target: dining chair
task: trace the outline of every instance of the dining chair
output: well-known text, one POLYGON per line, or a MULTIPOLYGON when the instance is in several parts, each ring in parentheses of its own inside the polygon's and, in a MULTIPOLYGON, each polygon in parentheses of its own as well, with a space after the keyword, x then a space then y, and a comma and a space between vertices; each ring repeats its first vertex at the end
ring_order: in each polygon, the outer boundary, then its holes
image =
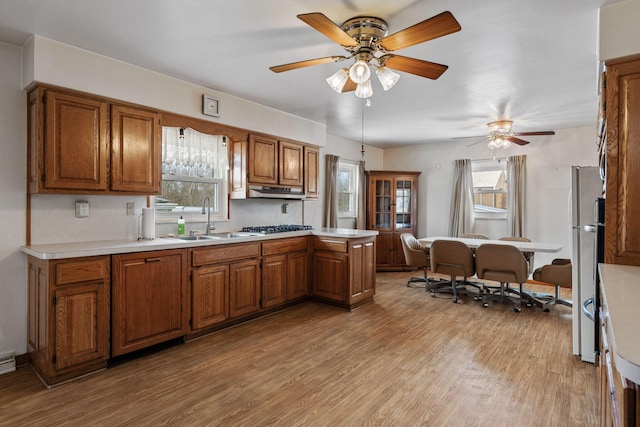
POLYGON ((429 252, 429 248, 422 246, 412 233, 402 233, 400 236, 402 247, 404 253, 406 265, 418 269, 423 269, 423 277, 410 277, 405 285, 410 288, 412 283, 422 283, 426 288, 429 282, 427 271, 430 264, 429 252))
POLYGON ((479 239, 488 240, 489 238, 487 235, 479 233, 464 233, 459 237, 464 238, 475 239, 479 239))
POLYGON ((527 281, 528 273, 527 261, 521 251, 514 246, 499 244, 482 244, 476 250, 475 258, 476 260, 476 273, 478 278, 495 281, 500 283, 500 287, 493 291, 486 292, 482 294, 482 301, 483 307, 488 307, 489 301, 496 301, 509 302, 513 304, 515 312, 520 312, 522 305, 532 306, 531 298, 524 292, 523 283, 527 281), (519 284, 519 290, 513 289, 509 287, 510 283, 519 284))
POLYGON ((560 298, 560 288, 571 289, 572 287, 572 265, 570 259, 554 259, 551 264, 537 268, 533 273, 533 279, 538 282, 545 282, 542 284, 549 284, 555 287, 555 296, 547 296, 536 294, 536 297, 547 300, 549 304, 559 304, 572 307, 572 301, 566 300, 560 298))
MULTIPOLYGON (((523 251, 523 254, 528 264, 528 275, 532 274, 533 270, 534 262, 534 252, 523 251)), ((531 240, 525 237, 507 236, 499 238, 499 240, 506 241, 532 242, 531 240)))
POLYGON ((435 273, 450 275, 450 281, 442 283, 440 287, 431 289, 432 297, 437 292, 451 292, 453 295, 452 301, 456 303, 458 299, 458 292, 469 293, 468 287, 477 288, 476 299, 483 290, 479 284, 468 281, 467 278, 472 276, 476 273, 474 255, 469 247, 463 243, 458 241, 444 240, 436 240, 430 246, 431 270, 435 273), (462 277, 462 280, 457 280, 456 277, 462 277))

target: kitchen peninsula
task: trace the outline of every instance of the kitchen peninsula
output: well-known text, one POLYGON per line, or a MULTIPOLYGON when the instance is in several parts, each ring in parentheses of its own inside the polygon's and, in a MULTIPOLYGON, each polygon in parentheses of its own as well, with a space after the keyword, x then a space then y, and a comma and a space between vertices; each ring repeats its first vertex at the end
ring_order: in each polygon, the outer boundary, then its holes
POLYGON ((350 310, 371 302, 375 293, 375 230, 319 229, 270 234, 248 233, 224 233, 209 239, 187 240, 164 238, 138 241, 124 240, 35 245, 22 247, 22 251, 28 255, 29 309, 28 350, 35 370, 47 385, 53 385, 105 368, 112 358, 175 339, 189 340, 214 331, 279 310, 310 298, 350 310))

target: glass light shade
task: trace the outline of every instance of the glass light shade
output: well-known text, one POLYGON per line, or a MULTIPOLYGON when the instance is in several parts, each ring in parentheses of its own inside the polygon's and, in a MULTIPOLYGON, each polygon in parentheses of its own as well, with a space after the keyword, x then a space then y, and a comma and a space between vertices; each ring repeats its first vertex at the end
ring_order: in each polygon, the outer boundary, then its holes
POLYGON ((379 67, 376 69, 376 73, 383 88, 386 91, 390 89, 399 81, 400 75, 396 73, 390 69, 386 67, 379 67))
POLYGON ((494 133, 494 132, 506 134, 510 132, 511 132, 512 125, 512 121, 506 120, 500 120, 498 121, 492 122, 488 124, 490 132, 494 133))
POLYGON ((350 67, 349 72, 349 76, 352 81, 358 84, 361 84, 369 80, 370 76, 370 71, 368 63, 362 60, 358 60, 350 67))
POLYGON ((503 148, 505 149, 507 148, 512 144, 506 139, 498 136, 496 137, 491 138, 488 144, 488 148, 493 149, 499 148, 503 148))
POLYGON ((355 91, 355 95, 360 98, 368 98, 372 96, 373 92, 371 84, 371 80, 366 80, 364 83, 358 84, 356 89, 355 91))
POLYGON ((326 80, 330 87, 337 92, 341 93, 349 77, 348 70, 345 68, 339 70, 327 79, 326 80))

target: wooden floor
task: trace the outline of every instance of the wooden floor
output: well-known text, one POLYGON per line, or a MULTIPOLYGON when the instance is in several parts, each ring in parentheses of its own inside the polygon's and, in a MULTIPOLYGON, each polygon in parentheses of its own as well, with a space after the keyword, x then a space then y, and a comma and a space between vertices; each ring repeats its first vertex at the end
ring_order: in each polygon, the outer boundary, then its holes
POLYGON ((531 308, 515 314, 508 305, 494 304, 487 308, 467 297, 454 305, 446 295, 434 299, 422 289, 405 287, 407 273, 378 273, 376 302, 351 312, 311 302, 185 344, 181 344, 113 366, 108 370, 47 390, 28 366, 0 377, 0 425, 23 426, 75 425, 142 426, 150 425, 301 426, 596 426, 597 406, 596 368, 571 355, 571 309, 558 305, 549 314, 531 308))

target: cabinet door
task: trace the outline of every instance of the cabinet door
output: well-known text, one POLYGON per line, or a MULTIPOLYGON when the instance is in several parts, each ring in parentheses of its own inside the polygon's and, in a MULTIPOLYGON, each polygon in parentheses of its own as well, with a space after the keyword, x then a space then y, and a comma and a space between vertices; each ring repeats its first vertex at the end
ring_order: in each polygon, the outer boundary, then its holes
POLYGON ((394 195, 392 187, 393 182, 392 178, 371 177, 369 185, 369 198, 370 202, 369 219, 369 228, 382 231, 393 231, 393 210, 394 204, 393 197, 394 195))
POLYGON ((223 321, 229 318, 229 265, 216 265, 201 268, 194 270, 192 276, 192 314, 191 325, 193 330, 197 330, 223 321))
POLYGON ((288 254, 287 265, 288 263, 287 276, 287 293, 286 291, 287 300, 292 300, 303 297, 308 295, 309 291, 309 264, 310 258, 308 252, 300 252, 296 253, 288 254))
POLYGON ((304 169, 303 168, 303 145, 286 141, 279 141, 279 159, 278 163, 279 169, 279 184, 283 185, 299 187, 303 186, 304 169))
POLYGON ((390 232, 380 232, 377 237, 376 244, 376 259, 378 268, 387 268, 395 266, 394 233, 390 232))
POLYGON ((416 192, 414 188, 415 183, 415 179, 411 177, 399 177, 394 180, 394 185, 395 193, 393 199, 394 212, 393 227, 395 231, 405 231, 415 229, 415 223, 416 219, 414 214, 414 204, 416 201, 416 192))
POLYGON ((117 105, 113 105, 111 111, 111 189, 115 191, 151 194, 160 194, 161 141, 159 119, 158 113, 150 111, 117 105))
POLYGON ((640 174, 640 95, 640 60, 617 63, 607 67, 607 129, 606 170, 605 263, 640 265, 640 186, 637 181, 640 174))
POLYGON ((112 352, 114 356, 123 354, 184 335, 186 330, 186 309, 185 304, 187 291, 186 284, 186 258, 184 250, 170 250, 136 254, 118 255, 113 256, 114 269, 112 290, 113 294, 112 339, 112 352))
POLYGON ((248 260, 230 264, 230 318, 236 317, 254 312, 260 309, 260 260, 248 260))
POLYGON ((350 263, 350 303, 353 304, 371 298, 375 289, 375 249, 373 241, 356 241, 350 243, 349 261, 350 263))
POLYGON ((107 360, 109 356, 109 299, 108 284, 101 282, 88 284, 60 287, 55 291, 56 299, 55 317, 56 321, 56 361, 55 365, 56 369, 62 369, 92 360, 107 360))
POLYGON ((367 298, 370 294, 375 292, 375 282, 376 260, 375 240, 364 242, 363 265, 362 275, 363 281, 362 289, 364 294, 367 294, 367 298))
POLYGON ((265 257, 262 262, 262 295, 261 304, 263 308, 274 306, 286 302, 287 259, 287 255, 277 255, 273 256, 265 257))
POLYGON ((317 199, 319 195, 318 179, 319 175, 319 152, 318 148, 305 146, 304 149, 305 156, 304 165, 304 173, 305 175, 304 180, 305 194, 307 199, 317 199))
POLYGON ((44 149, 44 170, 42 171, 43 189, 107 191, 107 172, 109 167, 108 104, 95 99, 49 91, 45 91, 45 103, 46 119, 44 149))
POLYGON ((276 139, 251 135, 249 147, 249 182, 263 184, 278 184, 278 142, 276 139))
POLYGON ((321 251, 316 251, 313 255, 313 294, 320 297, 341 302, 346 302, 349 276, 348 259, 347 254, 341 253, 321 251))

